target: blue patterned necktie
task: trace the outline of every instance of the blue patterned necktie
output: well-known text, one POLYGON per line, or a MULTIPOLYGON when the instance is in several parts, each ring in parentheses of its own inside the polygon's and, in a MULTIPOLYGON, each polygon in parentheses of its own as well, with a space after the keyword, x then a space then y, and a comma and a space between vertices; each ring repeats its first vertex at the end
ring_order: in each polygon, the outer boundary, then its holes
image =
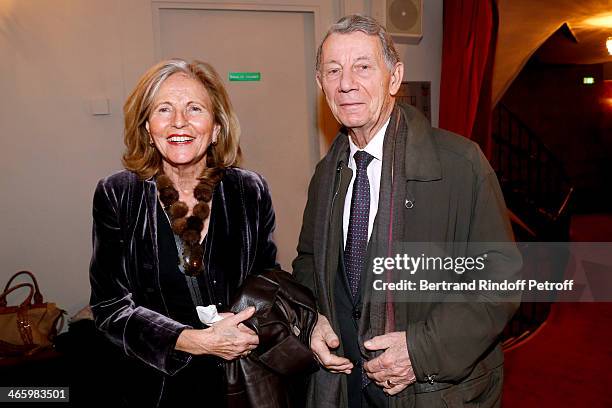
POLYGON ((368 239, 368 232, 370 205, 370 187, 367 172, 367 167, 374 157, 364 151, 358 151, 353 155, 356 165, 356 175, 353 186, 348 230, 344 256, 345 268, 348 280, 349 288, 354 299, 359 291, 360 276, 365 262, 368 239))

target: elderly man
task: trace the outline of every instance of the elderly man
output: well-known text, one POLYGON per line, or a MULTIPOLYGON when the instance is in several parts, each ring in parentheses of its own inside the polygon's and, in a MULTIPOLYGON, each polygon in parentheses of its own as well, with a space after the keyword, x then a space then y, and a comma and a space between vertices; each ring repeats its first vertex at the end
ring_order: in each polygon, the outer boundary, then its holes
POLYGON ((403 242, 444 242, 453 254, 466 256, 486 253, 487 268, 507 277, 514 275, 520 266, 520 257, 512 243, 510 247, 494 244, 513 240, 504 202, 495 174, 477 146, 467 139, 432 127, 417 110, 394 101, 402 80, 404 67, 390 37, 376 21, 367 17, 354 15, 343 18, 330 28, 317 53, 317 80, 335 117, 343 126, 325 157, 318 165, 311 182, 298 247, 298 255, 292 266, 298 280, 313 289, 317 297, 320 316, 311 338, 311 347, 322 367, 310 380, 308 402, 310 407, 456 407, 470 401, 484 407, 499 406, 503 377, 503 355, 497 338, 517 307, 516 297, 503 297, 476 302, 399 302, 392 299, 373 300, 373 258, 391 254, 395 244, 403 242))

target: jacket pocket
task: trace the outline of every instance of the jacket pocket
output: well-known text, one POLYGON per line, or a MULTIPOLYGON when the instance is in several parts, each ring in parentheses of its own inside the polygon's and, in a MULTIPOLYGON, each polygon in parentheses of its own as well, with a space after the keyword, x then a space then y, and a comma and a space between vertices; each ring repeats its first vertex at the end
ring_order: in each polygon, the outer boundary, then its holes
POLYGON ((452 387, 442 392, 442 398, 448 408, 480 408, 499 407, 501 402, 501 394, 503 383, 503 366, 494 369, 482 376, 465 382, 452 387))

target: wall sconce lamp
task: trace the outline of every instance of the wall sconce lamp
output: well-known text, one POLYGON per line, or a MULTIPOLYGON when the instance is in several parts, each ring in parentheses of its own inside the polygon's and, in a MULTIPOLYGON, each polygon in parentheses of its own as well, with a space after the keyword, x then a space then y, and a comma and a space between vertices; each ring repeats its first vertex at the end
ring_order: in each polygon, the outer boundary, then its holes
POLYGON ((608 51, 611 56, 612 54, 612 36, 611 36, 607 38, 606 45, 608 51))

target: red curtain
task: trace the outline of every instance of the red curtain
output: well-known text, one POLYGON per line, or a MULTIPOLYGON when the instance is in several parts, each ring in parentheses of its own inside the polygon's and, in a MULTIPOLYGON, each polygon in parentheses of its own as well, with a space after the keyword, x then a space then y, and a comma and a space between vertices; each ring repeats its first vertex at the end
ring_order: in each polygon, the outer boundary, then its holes
POLYGON ((439 126, 467 137, 477 142, 489 158, 491 151, 491 81, 497 31, 497 12, 494 0, 444 0, 443 44, 440 101, 440 109, 439 126))

